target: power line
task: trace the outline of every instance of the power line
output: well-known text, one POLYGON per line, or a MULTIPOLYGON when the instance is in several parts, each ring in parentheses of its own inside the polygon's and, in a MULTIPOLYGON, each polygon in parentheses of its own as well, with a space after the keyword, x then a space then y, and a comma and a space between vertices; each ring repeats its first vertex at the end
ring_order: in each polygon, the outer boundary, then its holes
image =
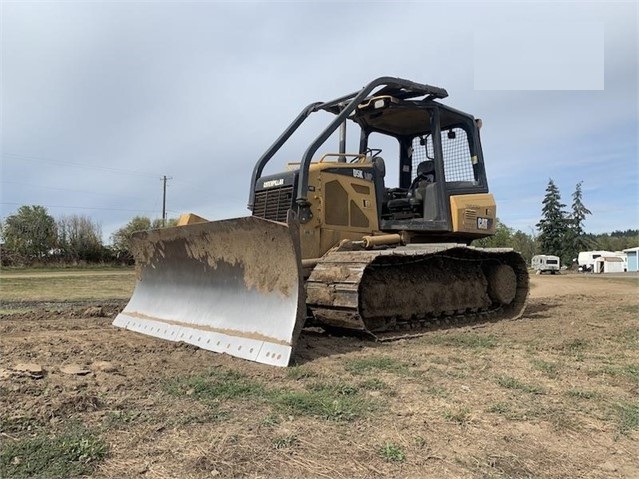
MULTIPOLYGON (((74 167, 90 169, 97 169, 119 173, 128 173, 126 174, 141 176, 147 178, 151 177, 155 178, 158 176, 149 172, 144 172, 119 168, 108 167, 97 165, 90 165, 67 161, 48 159, 10 153, 2 153, 2 156, 11 159, 37 162, 41 162, 74 167)), ((206 193, 210 193, 210 190, 199 185, 182 179, 175 179, 170 177, 175 181, 190 187, 192 189, 196 189, 206 193)))
POLYGON ((158 176, 151 173, 125 169, 109 167, 98 165, 92 165, 73 162, 41 158, 29 156, 10 153, 2 153, 3 158, 26 161, 39 162, 89 169, 95 169, 117 173, 125 173, 129 175, 133 175, 145 177, 151 177, 155 178, 158 176))
POLYGON ((12 184, 37 188, 49 189, 65 191, 80 193, 86 193, 98 195, 111 196, 123 197, 135 199, 146 199, 146 198, 124 195, 117 193, 105 193, 94 191, 80 190, 58 187, 47 186, 6 180, 2 180, 0 183, 5 184, 12 184))
MULTIPOLYGON (((77 206, 63 205, 39 205, 48 208, 61 208, 78 209, 93 210, 116 211, 122 211, 140 213, 157 213, 157 210, 148 210, 132 209, 116 208, 94 207, 77 206)), ((10 202, 0 202, 0 205, 22 206, 26 205, 24 203, 10 202)))
POLYGON ((197 184, 182 180, 183 179, 174 179, 174 182, 182 183, 183 184, 190 187, 191 190, 196 189, 203 192, 209 194, 211 189, 207 189, 197 184))

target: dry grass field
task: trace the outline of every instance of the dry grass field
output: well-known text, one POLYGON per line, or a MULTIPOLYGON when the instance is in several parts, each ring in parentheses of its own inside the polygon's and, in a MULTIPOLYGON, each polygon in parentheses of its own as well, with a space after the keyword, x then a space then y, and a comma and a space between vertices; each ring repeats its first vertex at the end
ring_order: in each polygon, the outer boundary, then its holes
POLYGON ((0 477, 140 477, 144 478, 281 477, 367 478, 372 477, 492 478, 639 478, 638 442, 639 436, 639 317, 638 276, 607 277, 590 275, 533 276, 528 309, 522 319, 432 331, 421 338, 380 344, 356 338, 330 336, 317 331, 303 331, 293 368, 284 369, 265 366, 112 328, 111 322, 133 290, 134 275, 130 271, 1 273, 0 289, 0 477))

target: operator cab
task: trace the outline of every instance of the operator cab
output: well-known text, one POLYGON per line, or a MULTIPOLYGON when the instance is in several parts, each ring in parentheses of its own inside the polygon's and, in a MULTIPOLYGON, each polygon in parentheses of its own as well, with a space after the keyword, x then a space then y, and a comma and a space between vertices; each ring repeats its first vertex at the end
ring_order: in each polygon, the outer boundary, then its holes
POLYGON ((479 137, 479 127, 481 123, 469 115, 441 104, 429 98, 418 100, 397 98, 390 95, 371 97, 359 105, 351 119, 361 127, 360 152, 375 151, 373 141, 380 135, 397 140, 397 151, 391 152, 387 148, 383 155, 399 157, 398 185, 383 184, 383 195, 378 195, 381 230, 429 230, 450 229, 449 196, 454 195, 484 193, 488 191, 479 137))
POLYGON ((312 227, 321 228, 327 245, 351 235, 389 233, 401 233, 404 242, 470 241, 493 234, 496 215, 494 198, 489 194, 479 134, 481 122, 470 115, 438 102, 449 95, 444 89, 398 78, 382 77, 371 82, 359 91, 328 102, 312 103, 305 108, 256 163, 251 181, 249 208, 257 216, 282 222, 289 208, 294 211, 308 241, 314 234, 312 227), (311 114, 320 111, 331 113, 334 118, 308 146, 290 173, 268 176, 261 175, 265 166, 311 114), (318 155, 318 151, 339 128, 339 153, 318 155), (347 128, 354 123, 359 128, 359 146, 346 151, 347 128), (387 168, 396 166, 396 176, 387 174, 387 168))

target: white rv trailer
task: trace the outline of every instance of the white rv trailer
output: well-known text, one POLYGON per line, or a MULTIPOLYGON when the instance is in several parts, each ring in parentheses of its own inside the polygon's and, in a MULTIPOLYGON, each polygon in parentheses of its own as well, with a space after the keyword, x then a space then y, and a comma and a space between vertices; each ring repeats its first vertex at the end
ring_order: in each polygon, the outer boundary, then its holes
POLYGON ((579 271, 584 272, 592 272, 594 265, 596 259, 600 257, 610 257, 615 256, 615 253, 609 251, 601 250, 599 251, 590 251, 580 252, 578 255, 578 261, 579 271))
POLYGON ((535 255, 532 259, 531 263, 532 267, 536 272, 537 274, 541 274, 545 272, 550 272, 551 274, 555 274, 560 271, 560 259, 558 256, 550 255, 535 255))

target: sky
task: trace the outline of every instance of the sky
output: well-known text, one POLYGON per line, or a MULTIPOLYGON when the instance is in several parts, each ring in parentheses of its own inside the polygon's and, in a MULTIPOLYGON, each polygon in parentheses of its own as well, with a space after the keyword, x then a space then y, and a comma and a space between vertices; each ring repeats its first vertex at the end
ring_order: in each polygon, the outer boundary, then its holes
MULTIPOLYGON (((52 216, 88 215, 100 226, 106 244, 112 233, 137 215, 161 218, 164 176, 168 177, 166 203, 169 218, 190 211, 212 220, 246 216, 251 172, 256 161, 301 110, 313 101, 325 101, 356 91, 378 76, 394 76, 446 88, 450 96, 442 102, 482 119, 482 143, 490 191, 494 194, 502 223, 530 234, 535 233, 548 180, 553 179, 569 209, 576 183, 583 182, 583 202, 591 211, 584 224, 586 232, 599 233, 639 227, 639 137, 638 58, 639 8, 637 2, 158 2, 63 2, 1 1, 0 220, 14 213, 22 205, 44 205, 52 216)), ((297 161, 327 119, 321 117, 295 136, 270 167, 272 172, 284 169, 287 161, 297 161)), ((388 170, 394 170, 395 150, 382 152, 388 170)), ((338 144, 330 139, 324 151, 336 152, 338 144)), ((349 140, 348 150, 356 152, 358 142, 349 140)))

